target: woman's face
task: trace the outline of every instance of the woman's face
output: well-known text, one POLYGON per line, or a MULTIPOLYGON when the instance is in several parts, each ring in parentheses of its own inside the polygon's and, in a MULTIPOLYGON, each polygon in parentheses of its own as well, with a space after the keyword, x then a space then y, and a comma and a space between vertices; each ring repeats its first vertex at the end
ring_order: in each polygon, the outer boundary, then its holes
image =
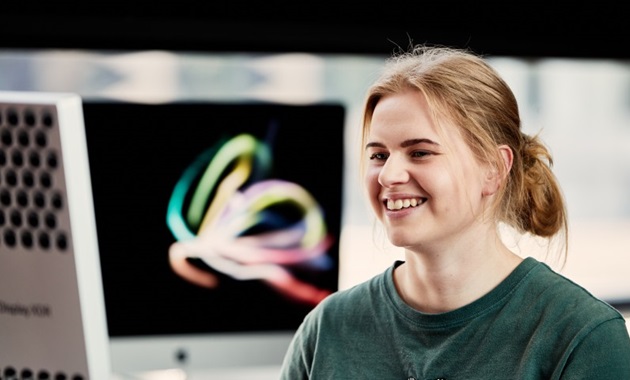
POLYGON ((474 239, 478 234, 485 200, 483 194, 487 171, 477 161, 456 127, 446 123, 443 133, 439 133, 431 118, 427 102, 422 94, 415 90, 383 97, 375 107, 365 148, 366 166, 365 183, 371 204, 377 217, 383 224, 391 242, 395 245, 420 251, 445 244, 451 247, 455 239, 474 239))

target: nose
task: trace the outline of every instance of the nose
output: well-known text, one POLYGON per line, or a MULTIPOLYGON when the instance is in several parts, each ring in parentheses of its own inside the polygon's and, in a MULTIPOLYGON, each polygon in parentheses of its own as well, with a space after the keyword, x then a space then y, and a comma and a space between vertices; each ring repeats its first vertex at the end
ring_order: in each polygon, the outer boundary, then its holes
POLYGON ((378 176, 378 180, 382 187, 389 187, 408 182, 410 178, 410 176, 404 163, 393 155, 390 156, 382 167, 380 172, 378 176))

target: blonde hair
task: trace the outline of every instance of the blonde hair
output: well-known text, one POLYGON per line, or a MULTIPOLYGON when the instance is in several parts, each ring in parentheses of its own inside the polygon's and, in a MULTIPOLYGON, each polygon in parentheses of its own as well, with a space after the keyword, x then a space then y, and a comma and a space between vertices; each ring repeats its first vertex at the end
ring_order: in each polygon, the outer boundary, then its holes
POLYGON ((416 45, 406 51, 400 52, 388 59, 380 76, 368 90, 363 112, 362 147, 366 144, 373 112, 379 100, 385 96, 410 90, 419 91, 425 96, 436 123, 446 120, 459 127, 466 141, 479 161, 495 166, 505 178, 499 191, 494 207, 494 214, 499 222, 503 222, 518 231, 549 239, 560 233, 564 236, 565 255, 568 235, 566 206, 559 184, 551 169, 553 163, 551 153, 537 136, 530 136, 522 132, 518 106, 513 92, 496 71, 481 57, 467 50, 436 46, 416 45), (512 168, 507 172, 501 155, 498 149, 499 144, 508 146, 514 153, 512 168))

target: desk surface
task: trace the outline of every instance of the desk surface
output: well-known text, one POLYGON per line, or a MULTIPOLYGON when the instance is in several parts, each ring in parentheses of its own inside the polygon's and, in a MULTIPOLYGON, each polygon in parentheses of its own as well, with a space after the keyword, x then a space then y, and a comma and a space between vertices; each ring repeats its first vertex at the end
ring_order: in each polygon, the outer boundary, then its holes
POLYGON ((276 380, 279 378, 280 366, 265 366, 263 367, 233 368, 191 371, 187 371, 180 369, 170 369, 157 371, 129 374, 114 374, 111 380, 276 380))

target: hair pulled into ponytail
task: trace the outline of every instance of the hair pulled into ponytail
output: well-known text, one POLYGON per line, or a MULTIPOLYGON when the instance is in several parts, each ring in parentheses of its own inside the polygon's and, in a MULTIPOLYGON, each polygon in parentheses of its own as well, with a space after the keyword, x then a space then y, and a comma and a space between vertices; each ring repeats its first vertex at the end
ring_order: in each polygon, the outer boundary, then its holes
POLYGON ((555 176, 552 171, 553 161, 551 153, 538 137, 522 134, 522 143, 520 147, 520 160, 515 160, 511 178, 515 185, 511 195, 512 199, 511 203, 506 205, 508 223, 522 232, 527 232, 537 236, 546 237, 551 237, 567 227, 566 212, 562 193, 555 176))

